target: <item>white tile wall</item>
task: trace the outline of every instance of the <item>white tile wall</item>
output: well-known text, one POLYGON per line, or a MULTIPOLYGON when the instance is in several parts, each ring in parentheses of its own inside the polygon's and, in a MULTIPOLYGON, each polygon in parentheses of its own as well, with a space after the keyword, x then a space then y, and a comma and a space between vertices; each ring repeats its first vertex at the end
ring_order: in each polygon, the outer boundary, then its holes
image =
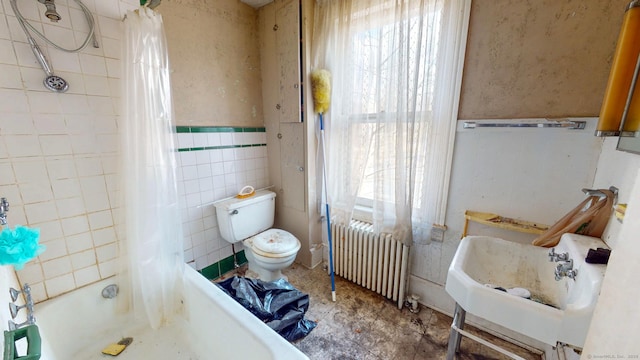
MULTIPOLYGON (((433 284, 444 285, 447 275, 447 270, 456 251, 464 225, 464 210, 482 211, 551 225, 584 199, 581 188, 591 188, 603 140, 593 136, 597 118, 575 118, 586 122, 586 129, 580 130, 530 128, 499 128, 463 129, 463 121, 458 121, 446 221, 447 228, 445 241, 417 245, 412 248, 412 274, 433 284)), ((468 234, 502 237, 515 242, 529 243, 533 239, 533 235, 501 230, 470 223, 468 234)), ((433 300, 437 295, 432 291, 429 296, 433 300)))
MULTIPOLYGON (((42 255, 17 272, 20 282, 31 284, 34 300, 38 302, 113 275, 117 268, 116 232, 114 226, 116 217, 117 151, 118 145, 117 126, 119 109, 121 20, 125 12, 138 6, 138 0, 103 1, 82 0, 94 15, 100 48, 87 47, 80 53, 68 54, 52 48, 36 38, 56 73, 70 83, 69 92, 62 94, 51 93, 42 86, 44 76, 10 7, 8 0, 1 0, 0 7, 0 194, 10 200, 9 224, 41 228, 41 243, 48 247, 42 255)), ((233 195, 246 184, 260 188, 268 185, 266 146, 179 152, 179 175, 185 238, 185 262, 194 262, 198 270, 231 255, 231 246, 220 238, 213 206, 206 205, 215 200, 233 195)), ((83 14, 73 0, 56 0, 57 9, 64 18, 58 23, 51 23, 43 17, 44 6, 36 2, 19 1, 20 9, 35 27, 43 31, 54 41, 66 46, 78 46, 84 39, 87 29, 83 14)), ((265 132, 248 133, 216 133, 176 134, 180 148, 266 144, 265 132)))
MULTIPOLYGON (((0 124, 0 195, 8 198, 11 205, 8 217, 10 226, 20 224, 41 229, 41 242, 48 248, 41 256, 17 272, 20 281, 30 283, 36 302, 55 296, 114 274, 116 250, 113 209, 113 191, 117 168, 116 162, 119 97, 121 19, 125 11, 137 7, 138 0, 113 1, 83 0, 94 15, 100 48, 88 47, 80 53, 69 54, 52 48, 36 37, 37 41, 56 73, 70 82, 69 92, 62 94, 51 93, 42 86, 44 75, 34 56, 7 0, 3 0, 0 6, 0 124)), ((18 5, 25 17, 52 40, 64 46, 75 47, 84 40, 87 30, 86 19, 73 0, 56 0, 57 10, 63 18, 59 23, 52 23, 43 18, 44 6, 35 1, 19 1, 18 5)))
MULTIPOLYGON (((232 255, 231 244, 222 239, 219 232, 213 202, 237 194, 243 186, 250 185, 259 188, 268 186, 267 151, 266 146, 234 147, 240 145, 266 144, 266 136, 264 132, 223 133, 177 133, 177 143, 180 148, 227 146, 231 148, 179 152, 178 188, 181 202, 184 235, 184 254, 186 263, 195 261, 195 267, 199 270, 232 255)), ((242 251, 242 245, 238 244, 235 251, 242 251)))

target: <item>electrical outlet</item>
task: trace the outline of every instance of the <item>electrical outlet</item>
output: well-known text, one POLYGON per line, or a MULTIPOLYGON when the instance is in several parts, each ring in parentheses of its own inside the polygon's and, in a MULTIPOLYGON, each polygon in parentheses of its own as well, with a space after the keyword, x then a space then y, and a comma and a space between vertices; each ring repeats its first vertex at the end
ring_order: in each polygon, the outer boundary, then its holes
POLYGON ((431 241, 438 242, 443 242, 444 240, 444 234, 447 228, 446 225, 435 225, 435 223, 432 227, 430 236, 431 240, 431 241))

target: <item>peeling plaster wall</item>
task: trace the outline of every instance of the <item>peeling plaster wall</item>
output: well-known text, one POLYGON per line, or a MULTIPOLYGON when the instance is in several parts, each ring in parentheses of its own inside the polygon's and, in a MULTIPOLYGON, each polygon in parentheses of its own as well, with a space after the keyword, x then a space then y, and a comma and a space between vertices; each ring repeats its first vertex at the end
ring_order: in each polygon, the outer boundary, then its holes
POLYGON ((211 126, 263 126, 260 61, 257 27, 257 12, 249 6, 234 0, 209 0, 205 1, 189 0, 165 0, 157 9, 163 16, 171 63, 174 104, 177 125, 188 126, 204 125, 211 126))
POLYGON ((509 118, 584 117, 598 116, 620 27, 628 0, 603 1, 599 0, 528 0, 473 0, 472 6, 459 113, 459 119, 509 118))

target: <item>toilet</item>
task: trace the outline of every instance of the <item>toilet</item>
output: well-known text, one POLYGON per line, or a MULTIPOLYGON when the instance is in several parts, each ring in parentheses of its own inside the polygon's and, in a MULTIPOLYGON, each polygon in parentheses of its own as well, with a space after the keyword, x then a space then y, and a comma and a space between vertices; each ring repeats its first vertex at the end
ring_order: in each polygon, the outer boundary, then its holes
POLYGON ((275 208, 275 193, 267 190, 257 190, 254 195, 234 197, 214 203, 216 210, 219 229, 223 239, 232 244, 242 242, 249 265, 249 270, 258 274, 258 278, 264 281, 271 281, 286 277, 282 274, 281 270, 291 265, 295 259, 301 245, 298 239, 290 233, 284 230, 272 228, 274 222, 275 208))

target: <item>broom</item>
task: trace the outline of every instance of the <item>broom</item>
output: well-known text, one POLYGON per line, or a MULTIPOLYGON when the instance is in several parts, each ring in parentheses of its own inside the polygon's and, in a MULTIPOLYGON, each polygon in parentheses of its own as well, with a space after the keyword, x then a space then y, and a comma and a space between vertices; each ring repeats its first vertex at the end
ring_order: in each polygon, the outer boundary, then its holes
POLYGON ((327 231, 329 251, 329 263, 331 280, 332 296, 332 300, 336 302, 335 277, 334 272, 333 259, 332 238, 330 220, 330 211, 328 201, 326 159, 323 114, 329 109, 331 91, 330 84, 331 76, 328 70, 320 69, 316 69, 310 73, 311 79, 312 95, 314 103, 314 111, 319 114, 320 129, 322 146, 323 162, 324 191, 325 195, 325 205, 327 224, 327 231))

